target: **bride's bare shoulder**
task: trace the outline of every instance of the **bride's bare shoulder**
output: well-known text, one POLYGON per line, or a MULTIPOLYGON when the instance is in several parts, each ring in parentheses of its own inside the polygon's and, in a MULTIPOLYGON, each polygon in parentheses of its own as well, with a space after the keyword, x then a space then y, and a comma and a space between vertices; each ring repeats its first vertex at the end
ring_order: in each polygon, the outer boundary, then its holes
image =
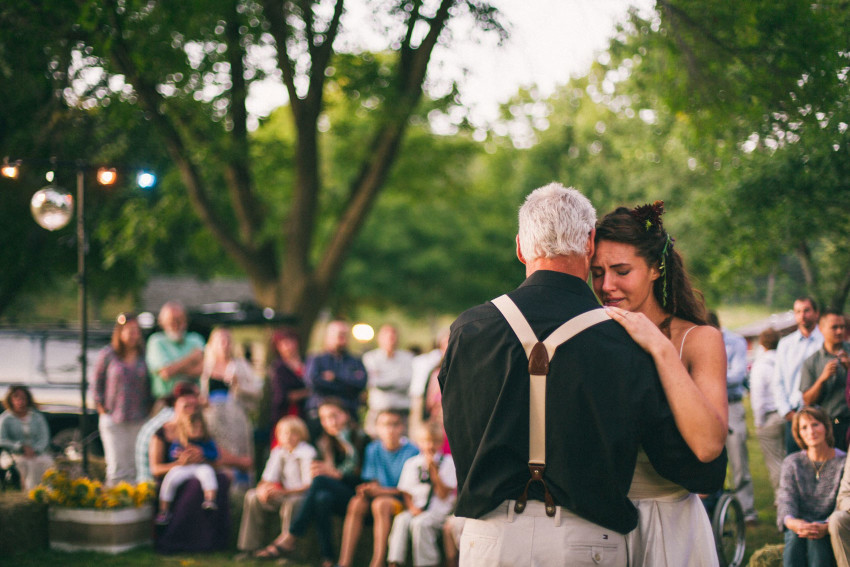
POLYGON ((671 324, 671 342, 684 353, 706 351, 711 352, 723 347, 722 333, 716 328, 709 325, 697 325, 690 321, 678 318, 674 318, 671 324))

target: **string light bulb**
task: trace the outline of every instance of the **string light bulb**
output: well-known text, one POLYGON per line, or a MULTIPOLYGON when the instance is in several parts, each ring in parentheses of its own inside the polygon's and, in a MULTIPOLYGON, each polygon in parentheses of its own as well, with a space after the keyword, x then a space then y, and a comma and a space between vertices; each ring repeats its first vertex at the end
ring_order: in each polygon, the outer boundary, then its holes
POLYGON ((102 167, 97 170, 97 181, 102 185, 111 185, 115 183, 117 179, 117 173, 115 168, 110 168, 102 167))
POLYGON ((0 173, 5 177, 12 179, 16 179, 19 174, 19 168, 17 162, 9 164, 8 159, 5 159, 2 168, 0 168, 0 173))

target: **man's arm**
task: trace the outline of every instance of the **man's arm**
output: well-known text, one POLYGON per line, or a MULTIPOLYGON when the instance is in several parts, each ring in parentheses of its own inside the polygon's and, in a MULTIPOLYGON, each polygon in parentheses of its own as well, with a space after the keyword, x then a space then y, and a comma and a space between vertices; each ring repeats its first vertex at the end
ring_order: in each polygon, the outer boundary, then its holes
POLYGON ((352 356, 346 362, 343 367, 343 373, 337 377, 338 382, 344 384, 348 390, 354 393, 364 390, 366 386, 368 377, 366 369, 361 360, 352 356))
POLYGON ((802 393, 804 403, 807 405, 814 405, 818 403, 823 396, 826 384, 830 377, 834 374, 837 363, 836 359, 828 361, 819 373, 815 363, 819 353, 815 353, 804 362, 801 369, 801 378, 800 389, 802 393))
POLYGON ((771 387, 778 414, 789 421, 793 415, 793 409, 790 404, 790 394, 786 388, 786 380, 791 381, 787 375, 790 370, 785 367, 789 364, 787 350, 787 343, 783 344, 784 339, 779 342, 777 349, 775 365, 771 383, 771 387))
POLYGON ((336 374, 331 367, 329 355, 318 355, 308 360, 306 368, 304 381, 307 386, 314 395, 321 396, 333 395, 338 396, 343 396, 347 391, 346 384, 339 380, 336 374))
POLYGON ((747 376, 747 351, 746 340, 742 337, 733 334, 729 346, 729 363, 727 371, 727 387, 731 388, 743 385, 747 376))
POLYGON ((196 348, 186 356, 161 368, 158 373, 163 379, 168 380, 178 375, 183 375, 196 377, 201 375, 203 371, 203 349, 196 348))
POLYGON ((154 334, 148 342, 146 352, 146 363, 151 374, 155 374, 167 381, 177 375, 185 375, 195 377, 200 376, 203 371, 203 350, 204 346, 203 339, 195 333, 188 333, 185 338, 194 347, 189 354, 177 360, 170 360, 168 354, 163 347, 164 336, 154 334))

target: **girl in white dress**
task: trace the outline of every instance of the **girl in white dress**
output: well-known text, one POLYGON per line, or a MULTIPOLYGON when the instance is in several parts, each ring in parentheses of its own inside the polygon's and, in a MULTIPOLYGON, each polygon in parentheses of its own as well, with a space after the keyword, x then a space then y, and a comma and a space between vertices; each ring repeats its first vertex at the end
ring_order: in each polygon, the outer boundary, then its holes
MULTIPOLYGON (((673 248, 673 240, 664 229, 661 220, 663 201, 631 210, 619 208, 605 216, 597 225, 595 254, 591 262, 594 290, 609 312, 654 359, 661 382, 679 430, 693 452, 704 463, 719 457, 724 449, 728 428, 725 347, 719 330, 707 324, 703 300, 691 286, 680 255, 673 248)), ((631 534, 630 565, 658 566, 718 566, 715 543, 706 511, 699 497, 660 476, 641 451, 629 495, 639 511, 639 527, 631 534)))

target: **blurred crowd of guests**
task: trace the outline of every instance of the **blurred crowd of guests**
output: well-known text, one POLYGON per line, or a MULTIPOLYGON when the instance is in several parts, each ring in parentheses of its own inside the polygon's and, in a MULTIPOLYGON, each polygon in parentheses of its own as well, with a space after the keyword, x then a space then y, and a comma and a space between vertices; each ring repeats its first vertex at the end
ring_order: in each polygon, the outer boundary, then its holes
MULTIPOLYGON (((443 553, 450 563, 457 560, 456 546, 463 520, 451 515, 456 487, 454 467, 442 425, 441 393, 436 378, 449 334, 436 336, 434 348, 421 354, 399 348, 398 328, 387 324, 378 329, 377 347, 359 357, 348 351, 349 325, 340 320, 327 324, 322 349, 303 360, 300 336, 286 327, 272 333, 269 362, 264 373, 239 354, 229 329, 215 328, 207 339, 188 330, 187 313, 181 304, 169 301, 159 312, 159 330, 145 341, 137 319, 129 313, 118 316, 109 345, 99 353, 91 381, 106 465, 106 484, 155 480, 161 484, 156 545, 160 552, 223 550, 229 541, 230 497, 245 498, 237 544, 242 557, 276 558, 290 554, 310 528, 316 531, 322 565, 350 565, 363 527, 372 524, 373 535, 372 565, 403 564, 410 555, 416 565, 438 565, 443 553), (333 515, 345 517, 338 554, 332 525, 333 515), (281 530, 269 543, 264 538, 270 521, 277 514, 281 530), (266 461, 260 476, 256 464, 266 461), (445 549, 437 549, 441 533, 445 549)), ((847 318, 836 310, 820 311, 814 299, 802 296, 793 303, 796 329, 785 337, 769 327, 759 335, 752 365, 748 369, 746 340, 712 321, 722 331, 727 354, 729 488, 737 496, 749 524, 758 523, 746 445, 747 431, 743 398, 749 394, 755 428, 775 496, 778 529, 784 533, 786 564, 850 566, 850 478, 845 457, 850 435, 850 344, 846 340, 847 318)), ((0 417, 0 447, 14 455, 24 489, 35 485, 52 462, 49 429, 26 386, 12 386, 3 400, 6 410, 0 417)))
MULTIPOLYGON (((377 347, 359 357, 348 351, 349 324, 335 319, 326 325, 322 350, 303 359, 301 338, 290 328, 279 328, 272 333, 268 361, 261 371, 241 354, 228 328, 215 328, 207 338, 189 330, 186 309, 178 302, 167 302, 157 315, 160 330, 145 338, 134 314, 119 314, 108 346, 99 353, 90 381, 105 458, 105 485, 156 480, 159 492, 155 547, 162 553, 224 550, 229 540, 231 498, 244 498, 238 541, 240 557, 276 558, 291 553, 308 530, 316 530, 322 565, 350 565, 363 527, 371 524, 374 534, 373 565, 404 564, 410 553, 416 565, 437 565, 444 551, 437 544, 453 508, 456 483, 454 467, 443 430, 440 391, 436 379, 448 337, 447 331, 435 338, 435 347, 422 354, 400 349, 397 327, 387 324, 377 331, 377 347), (332 516, 344 516, 342 542, 333 537, 332 516), (270 542, 264 538, 274 517, 279 515, 281 531, 270 542)), ((34 486, 53 461, 49 451, 50 434, 44 416, 37 411, 29 390, 22 386, 9 389, 0 423, 0 443, 16 455, 24 489, 34 486)), ((449 522, 449 555, 456 557, 457 519, 449 522)))

